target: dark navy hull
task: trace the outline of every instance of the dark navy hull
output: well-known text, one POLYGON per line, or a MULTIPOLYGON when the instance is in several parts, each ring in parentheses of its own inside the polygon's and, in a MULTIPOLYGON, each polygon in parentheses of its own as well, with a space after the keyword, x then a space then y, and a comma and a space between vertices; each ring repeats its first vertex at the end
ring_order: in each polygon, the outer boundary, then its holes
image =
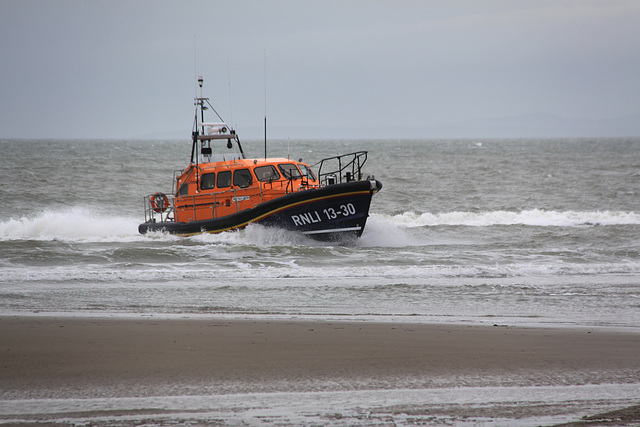
POLYGON ((139 225, 139 232, 143 234, 152 231, 162 231, 174 234, 187 235, 206 233, 216 233, 243 228, 252 223, 289 230, 298 231, 318 240, 329 240, 342 239, 347 236, 359 237, 363 232, 368 216, 372 195, 382 188, 382 183, 373 181, 353 181, 294 193, 263 203, 253 208, 220 218, 183 223, 177 222, 149 222, 139 225))

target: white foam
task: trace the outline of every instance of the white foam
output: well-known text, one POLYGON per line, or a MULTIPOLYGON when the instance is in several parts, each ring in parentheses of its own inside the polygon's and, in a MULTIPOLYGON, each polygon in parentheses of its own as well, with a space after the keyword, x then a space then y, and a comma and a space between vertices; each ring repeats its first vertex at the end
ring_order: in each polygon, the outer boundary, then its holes
MULTIPOLYGON (((505 211, 481 212, 418 213, 410 212, 394 215, 372 213, 359 246, 403 247, 424 244, 410 234, 405 229, 426 226, 473 226, 478 227, 499 225, 557 226, 570 227, 596 225, 633 225, 640 224, 640 214, 632 212, 606 211, 581 212, 575 211, 550 211, 535 209, 517 212, 505 211)), ((129 241, 142 239, 137 230, 140 218, 93 210, 85 207, 74 207, 66 210, 45 211, 36 215, 10 219, 0 223, 0 240, 36 240, 89 241, 129 241)), ((197 236, 192 239, 208 243, 251 244, 271 246, 316 245, 320 244, 299 233, 251 225, 241 232, 197 236)), ((148 233, 145 238, 160 239, 176 238, 165 233, 148 233)))
POLYGON ((45 211, 33 217, 23 217, 16 219, 12 218, 7 221, 0 223, 0 240, 48 240, 97 241, 130 240, 139 238, 137 228, 140 221, 136 218, 114 215, 81 207, 74 207, 67 210, 57 211, 45 211))
POLYGON ((368 220, 365 229, 361 238, 358 242, 358 246, 365 247, 396 247, 417 246, 424 245, 424 242, 417 239, 410 234, 403 226, 403 224, 394 217, 377 214, 372 214, 368 220))
POLYGON ((515 212, 509 211, 474 212, 422 213, 406 212, 396 215, 373 214, 372 217, 383 218, 405 228, 428 226, 457 225, 482 227, 482 226, 505 225, 549 226, 570 227, 593 225, 635 225, 640 224, 640 214, 633 212, 607 211, 549 211, 541 209, 533 209, 515 212))
MULTIPOLYGON (((12 218, 0 223, 0 241, 23 240, 98 242, 117 241, 115 242, 141 241, 145 239, 162 240, 179 240, 184 238, 162 232, 152 232, 141 236, 138 232, 138 225, 142 222, 140 218, 102 212, 83 207, 75 207, 65 210, 45 211, 34 216, 24 216, 17 219, 12 218)), ((296 232, 250 224, 246 229, 233 232, 227 232, 215 234, 201 234, 189 237, 192 241, 204 243, 237 244, 248 244, 261 246, 272 246, 316 245, 318 243, 301 234, 296 232)))
MULTIPOLYGON (((485 279, 513 277, 593 276, 610 275, 640 275, 640 262, 585 264, 561 264, 553 263, 539 264, 517 263, 501 265, 384 265, 356 263, 352 265, 327 267, 326 265, 301 265, 298 260, 287 257, 277 260, 271 259, 266 263, 262 261, 244 261, 236 252, 215 264, 216 274, 222 276, 227 280, 286 279, 311 279, 321 281, 331 278, 334 285, 341 283, 345 286, 351 286, 350 279, 383 277, 387 280, 412 280, 462 278, 481 278, 485 279)), ((7 266, 2 269, 2 283, 107 282, 176 282, 188 280, 192 283, 208 283, 212 276, 212 265, 205 263, 191 263, 187 265, 147 263, 140 262, 136 267, 124 269, 119 265, 110 268, 99 264, 60 266, 33 267, 29 268, 7 266)), ((282 286, 289 286, 285 281, 282 286)))
POLYGON ((319 243, 298 232, 270 227, 266 227, 256 224, 250 224, 242 230, 212 234, 201 234, 190 237, 192 240, 204 243, 244 244, 256 245, 260 247, 281 246, 312 245, 317 245, 319 243))
POLYGON ((139 424, 154 420, 163 424, 181 424, 185 422, 197 424, 296 425, 385 425, 389 424, 402 425, 426 424, 467 425, 547 425, 576 420, 586 412, 631 406, 638 400, 638 384, 575 385, 502 387, 460 387, 412 389, 407 388, 359 390, 210 394, 167 396, 0 400, 0 422, 27 423, 37 414, 39 420, 59 424, 139 424), (538 408, 543 405, 554 405, 562 408, 556 416, 549 415, 548 411, 528 411, 510 418, 461 417, 451 410, 461 407, 484 409, 490 413, 494 409, 504 417, 504 408, 512 408, 517 413, 517 408, 538 408))

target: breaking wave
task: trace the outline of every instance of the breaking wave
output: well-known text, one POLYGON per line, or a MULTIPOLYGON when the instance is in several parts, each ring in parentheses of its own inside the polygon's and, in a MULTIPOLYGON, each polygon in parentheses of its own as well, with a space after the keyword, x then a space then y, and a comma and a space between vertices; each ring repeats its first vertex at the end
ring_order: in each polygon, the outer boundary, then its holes
MULTIPOLYGON (((309 267, 300 265, 294 260, 269 266, 246 263, 228 263, 215 268, 216 274, 225 278, 224 284, 212 285, 212 269, 204 266, 190 266, 183 268, 169 267, 148 263, 137 263, 127 266, 120 264, 108 269, 96 264, 84 266, 62 266, 26 269, 18 267, 3 268, 3 282, 23 285, 27 283, 76 283, 115 284, 122 281, 126 283, 125 287, 145 283, 160 287, 165 283, 189 283, 189 288, 238 286, 265 290, 275 288, 301 288, 324 287, 330 278, 331 287, 358 287, 371 281, 360 279, 373 279, 384 277, 386 281, 400 280, 423 286, 425 279, 503 279, 507 278, 618 275, 636 275, 640 273, 640 262, 635 261, 589 264, 561 264, 550 262, 542 264, 512 263, 501 265, 450 265, 378 266, 352 265, 329 268, 325 266, 309 267), (291 280, 297 281, 295 285, 291 285, 291 280)), ((434 282, 441 286, 446 286, 439 282, 434 282)))
POLYGON ((373 214, 378 218, 390 221, 398 225, 409 228, 427 226, 441 226, 445 225, 458 226, 468 226, 481 227, 499 225, 519 225, 549 227, 571 227, 601 225, 640 225, 640 214, 632 212, 604 211, 581 212, 577 211, 550 211, 539 209, 534 209, 517 212, 507 211, 476 212, 422 213, 407 212, 396 215, 373 214))
MULTIPOLYGON (((534 209, 517 212, 505 211, 475 212, 423 213, 406 212, 395 215, 372 213, 362 240, 366 243, 395 242, 392 246, 412 245, 416 243, 411 235, 398 235, 398 229, 406 229, 429 226, 465 226, 476 227, 520 225, 543 227, 565 227, 627 225, 640 225, 640 214, 633 212, 605 211, 582 212, 576 211, 551 211, 534 209)), ((176 237, 160 233, 151 233, 145 236, 138 235, 137 228, 141 218, 114 215, 81 207, 75 207, 67 210, 57 211, 46 211, 32 217, 11 218, 0 223, 0 241, 23 240, 100 241, 128 241, 145 239, 175 239, 176 237)), ((317 245, 318 243, 297 233, 255 226, 248 228, 246 233, 225 233, 218 235, 197 236, 192 238, 209 242, 279 245, 317 245)))
POLYGON ((46 211, 36 216, 30 217, 13 218, 0 223, 0 241, 15 240, 46 240, 99 241, 128 240, 138 237, 137 226, 140 221, 135 218, 110 215, 102 212, 96 212, 86 208, 77 207, 62 211, 46 211))

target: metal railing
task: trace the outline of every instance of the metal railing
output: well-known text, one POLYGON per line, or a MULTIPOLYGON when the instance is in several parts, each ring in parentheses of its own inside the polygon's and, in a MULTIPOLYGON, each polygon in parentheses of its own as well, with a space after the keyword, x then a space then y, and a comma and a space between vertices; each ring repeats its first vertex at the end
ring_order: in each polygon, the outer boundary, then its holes
POLYGON ((172 193, 168 195, 158 192, 144 197, 144 202, 145 222, 152 222, 175 221, 175 199, 172 193), (165 197, 168 203, 165 209, 163 201, 159 201, 157 196, 165 197))
POLYGON ((367 159, 367 151, 360 151, 333 157, 326 158, 313 165, 314 167, 318 165, 318 173, 320 184, 324 186, 338 183, 362 180, 362 168, 367 159))
MULTIPOLYGON (((240 211, 240 203, 245 200, 243 193, 247 190, 255 189, 259 190, 259 203, 264 202, 264 193, 261 185, 237 189, 236 188, 214 193, 201 193, 189 196, 183 196, 183 199, 191 199, 191 207, 193 210, 193 220, 197 220, 197 199, 208 196, 213 198, 213 203, 211 203, 212 214, 212 218, 218 218, 218 208, 223 206, 228 207, 235 205, 235 213, 240 211), (238 191, 242 193, 238 197, 238 191), (229 204, 226 203, 229 199, 229 204)), ((175 221, 176 217, 175 200, 175 195, 164 195, 164 193, 155 193, 144 197, 145 222, 150 222, 175 221), (167 198, 168 206, 163 209, 163 202, 158 204, 157 198, 159 194, 167 198)))

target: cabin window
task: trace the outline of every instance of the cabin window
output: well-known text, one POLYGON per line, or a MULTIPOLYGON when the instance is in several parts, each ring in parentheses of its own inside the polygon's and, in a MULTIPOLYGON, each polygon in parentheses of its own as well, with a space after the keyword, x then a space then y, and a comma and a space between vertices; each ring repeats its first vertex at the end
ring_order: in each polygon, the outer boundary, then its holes
POLYGON ((201 180, 201 189, 204 190, 213 189, 215 186, 215 173, 206 173, 208 174, 203 174, 201 180))
POLYGON ((276 180, 280 178, 280 176, 276 169, 273 165, 268 165, 266 166, 257 167, 254 169, 254 173, 259 181, 271 181, 276 180))
POLYGON ((289 179, 300 179, 302 175, 300 173, 295 164, 280 164, 278 166, 284 177, 284 178, 289 179))
POLYGON ((252 183, 252 175, 248 169, 241 169, 234 171, 233 178, 233 185, 238 187, 243 188, 249 187, 252 183))
POLYGON ((303 175, 308 179, 312 181, 316 181, 316 177, 313 172, 308 166, 304 164, 301 164, 299 165, 303 175))
POLYGON ((217 187, 220 188, 230 187, 231 185, 231 171, 223 171, 218 173, 217 180, 217 187))
POLYGON ((188 195, 189 191, 189 184, 188 183, 184 183, 179 186, 178 194, 179 196, 183 196, 188 195))

